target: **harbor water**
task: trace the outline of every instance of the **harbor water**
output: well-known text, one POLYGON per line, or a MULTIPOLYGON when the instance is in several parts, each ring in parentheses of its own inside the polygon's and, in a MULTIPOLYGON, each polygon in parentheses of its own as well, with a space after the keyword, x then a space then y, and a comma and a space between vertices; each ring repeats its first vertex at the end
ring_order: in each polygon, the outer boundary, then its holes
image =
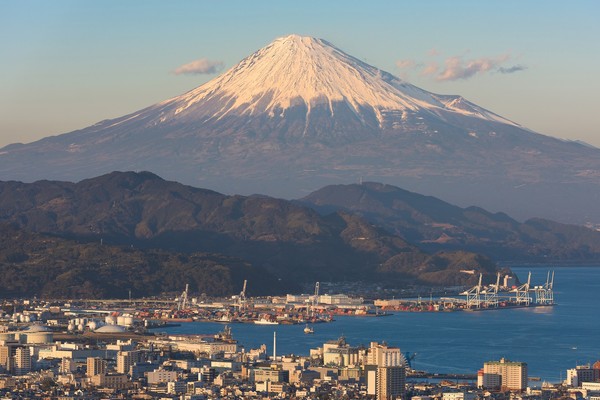
MULTIPOLYGON (((522 282, 527 280, 528 271, 532 272, 532 285, 540 285, 545 282, 548 269, 555 271, 555 306, 480 311, 474 312, 397 312, 387 317, 337 317, 335 322, 314 325, 314 334, 304 334, 304 325, 271 325, 231 324, 233 336, 247 349, 256 348, 265 343, 272 353, 273 332, 277 332, 277 354, 308 354, 310 349, 320 346, 324 342, 344 336, 351 345, 368 345, 370 341, 386 342, 390 345, 400 347, 403 352, 417 353, 412 363, 413 368, 430 372, 474 374, 486 361, 504 358, 528 363, 529 375, 553 382, 557 382, 564 378, 566 369, 600 360, 600 266, 536 267, 512 267, 522 282)), ((193 322, 162 330, 167 333, 204 334, 216 333, 223 328, 223 324, 193 322)))

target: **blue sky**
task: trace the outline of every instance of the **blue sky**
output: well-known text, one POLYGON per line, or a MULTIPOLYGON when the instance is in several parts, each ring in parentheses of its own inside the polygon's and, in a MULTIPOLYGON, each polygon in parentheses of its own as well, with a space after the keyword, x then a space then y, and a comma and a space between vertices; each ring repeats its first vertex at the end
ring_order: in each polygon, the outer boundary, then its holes
POLYGON ((459 94, 480 105, 538 132, 567 139, 580 139, 600 147, 598 113, 600 86, 600 1, 478 1, 474 0, 356 1, 159 1, 148 0, 56 1, 0 0, 0 146, 16 142, 27 142, 89 126, 101 120, 118 117, 187 91, 213 78, 216 74, 174 74, 177 67, 201 59, 226 69, 278 37, 293 33, 324 38, 350 54, 432 92, 444 94, 459 94))

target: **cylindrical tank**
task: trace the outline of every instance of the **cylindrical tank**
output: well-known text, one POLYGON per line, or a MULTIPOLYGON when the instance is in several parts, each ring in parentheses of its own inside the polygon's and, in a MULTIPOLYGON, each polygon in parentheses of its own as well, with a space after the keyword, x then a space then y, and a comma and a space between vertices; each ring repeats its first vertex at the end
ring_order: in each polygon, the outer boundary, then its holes
POLYGON ((83 324, 79 324, 77 327, 77 328, 79 331, 83 331, 84 330, 84 326, 83 324))
POLYGON ((89 329, 93 331, 97 328, 97 325, 96 321, 89 321, 87 325, 89 329))
POLYGON ((29 333, 27 334, 26 343, 45 344, 52 343, 53 341, 53 333, 51 332, 32 332, 34 333, 29 333))
POLYGON ((123 319, 123 323, 119 325, 121 325, 129 327, 133 326, 134 320, 135 319, 131 316, 124 316, 123 319))
POLYGON ((75 330, 76 325, 72 322, 70 322, 67 327, 68 332, 69 331, 71 331, 75 330))
POLYGON ((106 316, 105 319, 105 323, 108 325, 114 325, 118 322, 117 321, 116 317, 112 316, 106 316))

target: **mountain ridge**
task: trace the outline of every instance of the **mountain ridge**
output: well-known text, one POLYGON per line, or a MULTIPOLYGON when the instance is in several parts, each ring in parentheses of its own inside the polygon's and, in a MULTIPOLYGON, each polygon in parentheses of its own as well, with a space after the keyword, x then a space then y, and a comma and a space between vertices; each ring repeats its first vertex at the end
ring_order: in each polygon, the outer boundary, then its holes
POLYGON ((259 50, 222 75, 187 93, 116 119, 104 121, 90 127, 23 145, 9 145, 0 150, 0 179, 30 181, 44 179, 76 181, 118 170, 151 170, 166 178, 227 193, 249 194, 258 191, 275 197, 298 198, 328 184, 355 182, 360 178, 387 183, 438 197, 462 206, 474 203, 492 211, 504 211, 521 220, 538 217, 574 223, 600 223, 600 150, 572 142, 566 142, 533 132, 457 96, 438 95, 425 91, 365 63, 318 39, 289 36, 259 50), (326 87, 329 81, 329 91, 319 92, 311 86, 326 87), (302 41, 309 41, 311 52, 302 52, 308 45, 302 41))
POLYGON ((484 254, 496 261, 542 262, 576 260, 582 262, 600 260, 600 232, 583 227, 563 224, 538 218, 534 218, 521 223, 504 213, 491 213, 479 207, 472 206, 464 208, 453 205, 431 196, 425 196, 390 185, 373 182, 366 182, 362 184, 336 185, 326 186, 299 200, 300 204, 311 206, 322 213, 336 212, 341 210, 354 213, 427 250, 434 251, 463 249, 484 254))
POLYGON ((196 188, 165 180, 151 173, 114 172, 109 174, 75 183, 46 181, 32 183, 0 182, 0 222, 15 224, 19 229, 85 243, 102 242, 107 245, 132 247, 143 250, 168 252, 172 254, 216 254, 223 258, 239 260, 258 269, 262 269, 289 286, 302 282, 350 280, 372 282, 381 281, 391 285, 421 284, 472 283, 475 277, 458 272, 467 266, 483 273, 486 281, 493 281, 496 267, 488 258, 466 252, 448 252, 428 254, 402 239, 353 215, 343 212, 322 216, 315 211, 288 201, 261 196, 228 196, 209 190, 196 188))

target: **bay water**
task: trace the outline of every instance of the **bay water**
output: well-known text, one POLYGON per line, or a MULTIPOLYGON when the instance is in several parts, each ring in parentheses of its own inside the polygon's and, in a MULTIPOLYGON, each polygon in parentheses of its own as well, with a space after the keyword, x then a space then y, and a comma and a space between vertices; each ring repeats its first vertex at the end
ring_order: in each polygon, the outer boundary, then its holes
MULTIPOLYGON (((256 348, 263 344, 267 345, 269 353, 272 353, 273 333, 277 332, 277 354, 295 354, 308 355, 310 349, 320 346, 325 342, 344 336, 349 344, 368 346, 370 341, 385 342, 389 345, 400 347, 403 352, 417 353, 411 364, 414 369, 440 373, 460 373, 475 374, 485 361, 498 360, 503 357, 515 361, 528 362, 529 376, 540 377, 543 381, 558 382, 564 378, 566 369, 600 360, 600 266, 573 266, 547 267, 538 265, 531 267, 511 267, 522 282, 526 281, 528 272, 532 272, 532 285, 541 285, 545 282, 548 270, 555 270, 555 306, 491 310, 472 312, 423 312, 419 313, 399 312, 387 317, 338 317, 331 323, 313 325, 315 333, 311 335, 303 334, 304 325, 271 325, 231 324, 233 336, 247 349, 256 348)), ((193 322, 161 330, 170 334, 211 334, 222 330, 223 324, 193 322)))

